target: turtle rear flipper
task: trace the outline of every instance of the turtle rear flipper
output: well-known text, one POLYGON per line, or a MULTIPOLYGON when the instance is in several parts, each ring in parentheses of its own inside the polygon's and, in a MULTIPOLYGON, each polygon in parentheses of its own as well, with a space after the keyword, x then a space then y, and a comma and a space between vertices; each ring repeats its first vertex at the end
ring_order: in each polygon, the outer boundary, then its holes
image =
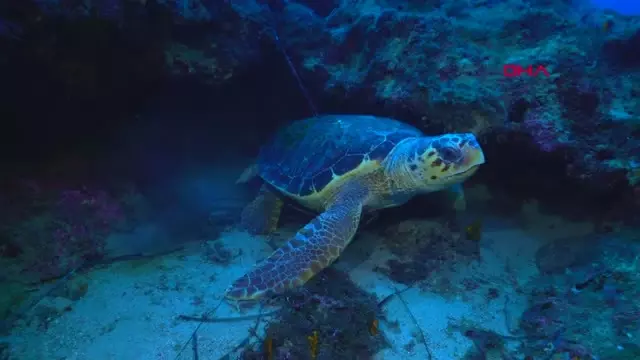
POLYGON ((326 211, 320 214, 304 227, 282 247, 278 249, 267 258, 257 265, 248 273, 233 283, 226 293, 226 298, 230 300, 256 300, 266 295, 277 294, 302 285, 322 270, 332 264, 350 242, 356 233, 361 217, 363 205, 368 195, 368 191, 365 187, 358 185, 352 185, 345 188, 336 198, 326 211))
POLYGON ((263 185, 255 199, 244 208, 241 215, 240 227, 246 230, 253 235, 264 235, 272 233, 277 229, 277 225, 282 211, 283 203, 282 199, 265 185, 263 185))

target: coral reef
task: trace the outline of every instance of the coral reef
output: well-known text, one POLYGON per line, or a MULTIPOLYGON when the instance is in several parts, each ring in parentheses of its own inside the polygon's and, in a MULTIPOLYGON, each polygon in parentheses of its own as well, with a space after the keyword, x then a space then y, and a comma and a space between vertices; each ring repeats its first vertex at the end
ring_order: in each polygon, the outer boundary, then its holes
POLYGON ((565 354, 570 357, 588 358, 592 357, 607 358, 602 356, 612 353, 612 349, 634 353, 634 346, 627 346, 628 340, 637 337, 640 333, 638 322, 640 311, 640 306, 637 302, 638 296, 638 244, 626 243, 610 234, 574 239, 559 239, 540 249, 536 259, 542 275, 534 279, 525 287, 530 299, 530 307, 522 314, 520 326, 526 335, 525 347, 530 353, 548 357, 554 354, 565 354))
POLYGON ((225 248, 223 244, 218 241, 211 241, 203 243, 203 249, 202 256, 204 260, 210 262, 218 264, 227 265, 235 258, 242 255, 240 249, 237 254, 232 253, 231 251, 225 248))
POLYGON ((474 343, 474 347, 464 358, 464 360, 498 359, 511 359, 511 357, 504 349, 504 339, 499 335, 490 331, 479 329, 467 328, 469 329, 459 329, 462 333, 474 343))
POLYGON ((2 209, 5 214, 1 227, 0 258, 5 270, 4 276, 20 282, 36 282, 59 277, 86 264, 99 260, 104 256, 105 239, 113 231, 127 228, 125 204, 104 191, 85 188, 77 190, 62 190, 44 187, 31 182, 24 190, 2 198, 2 209))
POLYGON ((410 285, 431 277, 433 271, 443 272, 453 269, 454 264, 460 264, 477 258, 479 254, 479 242, 467 239, 460 234, 452 231, 444 224, 435 221, 413 220, 409 220, 387 227, 384 231, 384 243, 391 253, 395 255, 394 259, 388 260, 385 268, 376 269, 385 274, 395 281, 404 284, 410 285))
POLYGON ((267 325, 265 344, 271 344, 267 346, 260 345, 259 349, 246 349, 243 359, 260 359, 264 358, 289 359, 369 359, 387 344, 382 333, 377 333, 377 322, 383 315, 376 298, 363 291, 350 281, 348 275, 329 268, 311 280, 305 288, 299 292, 283 297, 279 300, 283 306, 276 319, 267 325))
MULTIPOLYGON (((321 4, 300 0, 263 2, 258 0, 226 1, 193 0, 173 1, 144 1, 60 2, 38 0, 28 5, 15 6, 32 17, 42 14, 54 14, 70 20, 88 18, 107 20, 129 35, 151 41, 147 34, 154 33, 153 47, 161 50, 170 75, 193 76, 215 85, 233 82, 237 74, 270 56, 265 44, 280 54, 280 61, 290 63, 325 111, 350 102, 348 108, 388 114, 411 122, 428 132, 472 131, 483 135, 493 173, 502 173, 504 168, 511 169, 509 178, 486 175, 486 181, 499 187, 527 183, 531 188, 563 184, 570 190, 591 194, 596 202, 605 198, 622 210, 608 204, 603 212, 629 218, 628 207, 637 207, 640 176, 640 107, 636 90, 640 81, 640 60, 634 50, 640 42, 640 20, 588 6, 585 2, 511 0, 499 3, 486 1, 332 1, 321 4), (504 65, 525 69, 530 66, 537 71, 506 75, 504 65), (535 156, 543 159, 534 165, 522 160, 535 156), (538 178, 533 182, 528 172, 535 172, 538 178), (553 169, 543 167, 551 162, 553 169)), ((31 22, 11 16, 6 21, 12 28, 29 32, 31 22)), ((273 73, 273 80, 291 76, 289 67, 273 73)))
MULTIPOLYGON (((429 134, 465 130, 480 136, 488 162, 473 180, 509 192, 509 196, 550 200, 602 216, 640 222, 640 23, 640 19, 592 8, 582 1, 542 0, 469 1, 365 0, 230 0, 107 0, 97 1, 9 0, 0 5, 0 73, 3 104, 10 104, 22 118, 39 119, 51 107, 58 133, 44 136, 64 144, 69 127, 78 135, 95 124, 85 120, 105 108, 107 123, 120 114, 132 116, 166 79, 206 84, 201 89, 240 89, 231 104, 246 105, 247 83, 274 82, 273 93, 256 96, 284 96, 286 106, 298 101, 282 94, 302 93, 311 104, 309 111, 370 113, 391 116, 411 123, 429 134), (76 126, 65 127, 56 109, 65 109, 77 117, 76 126)), ((640 337, 639 245, 617 241, 615 232, 602 229, 598 236, 555 240, 539 249, 534 260, 541 275, 516 289, 529 300, 514 337, 522 343, 522 354, 537 358, 637 358, 640 351, 633 340, 640 337)), ((27 193, 3 193, 0 199, 0 265, 6 292, 0 300, 0 319, 8 318, 24 302, 29 284, 56 278, 104 257, 107 236, 115 230, 129 231, 143 216, 132 210, 140 201, 134 191, 123 199, 100 187, 68 186, 43 193, 34 184, 27 193)), ((381 304, 331 267, 309 282, 305 289, 280 298, 282 309, 267 327, 264 343, 245 350, 245 358, 347 359, 369 358, 386 345, 384 334, 376 334, 381 304)), ((454 283, 450 280, 457 264, 479 259, 481 230, 457 231, 439 223, 410 219, 387 227, 381 232, 392 258, 376 270, 398 283, 427 287, 442 296, 474 290, 493 306, 508 293, 498 285, 482 283, 471 276, 454 283)), ((213 240, 235 214, 211 214, 206 228, 197 236, 203 239, 201 261, 223 268, 244 255, 213 240)), ((86 281, 62 287, 35 310, 37 326, 45 329, 88 292, 86 281)), ((508 358, 504 337, 481 329, 459 329, 476 346, 467 358, 508 358)), ((253 117, 271 121, 261 110, 251 109, 253 117)), ((23 127, 29 138, 39 136, 28 126, 23 127)), ((191 302, 201 304, 204 298, 197 294, 191 302)), ((193 102, 208 102, 205 94, 193 102)), ((224 118, 234 111, 229 104, 224 118)), ((168 288, 166 275, 160 288, 168 288)), ((0 342, 0 359, 6 350, 0 342)), ((260 129, 249 136, 260 138, 260 129)))
POLYGON ((279 9, 250 6, 244 1, 233 6, 240 13, 249 13, 266 27, 276 26, 284 48, 292 55, 309 87, 322 90, 331 97, 369 99, 394 114, 403 115, 427 131, 460 131, 489 132, 488 139, 503 138, 506 134, 524 134, 518 140, 544 152, 560 151, 565 164, 565 176, 592 180, 602 187, 610 187, 625 179, 633 186, 637 183, 639 111, 632 89, 638 83, 640 62, 630 53, 640 34, 640 21, 581 7, 573 7, 562 2, 536 1, 524 6, 518 1, 490 3, 429 2, 346 1, 333 3, 331 11, 321 14, 306 3, 289 2, 279 9), (505 77, 503 71, 504 64, 543 65, 551 75, 505 77), (611 31, 602 30, 604 21, 611 21, 611 31))

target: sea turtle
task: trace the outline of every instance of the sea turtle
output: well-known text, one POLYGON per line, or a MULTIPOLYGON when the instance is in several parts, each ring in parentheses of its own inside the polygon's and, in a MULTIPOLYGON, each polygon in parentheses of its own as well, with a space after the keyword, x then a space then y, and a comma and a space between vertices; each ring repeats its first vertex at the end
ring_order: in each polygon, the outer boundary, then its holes
POLYGON ((284 202, 282 198, 287 198, 319 214, 284 245, 232 284, 225 295, 231 301, 256 300, 266 295, 277 294, 301 285, 335 261, 355 235, 363 212, 402 205, 415 195, 451 188, 457 196, 457 206, 462 208, 464 201, 460 184, 474 173, 485 160, 483 152, 474 135, 467 133, 426 136, 414 127, 394 119, 361 115, 322 115, 294 122, 280 130, 272 140, 261 149, 256 164, 248 169, 241 178, 248 179, 255 175, 260 176, 265 182, 255 200, 244 209, 241 222, 254 233, 274 231, 284 202))

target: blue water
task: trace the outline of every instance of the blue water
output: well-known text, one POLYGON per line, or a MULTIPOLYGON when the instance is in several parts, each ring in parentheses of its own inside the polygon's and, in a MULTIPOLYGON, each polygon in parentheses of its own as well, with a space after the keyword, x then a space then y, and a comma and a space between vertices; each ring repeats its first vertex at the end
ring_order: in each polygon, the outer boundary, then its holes
POLYGON ((640 15, 640 1, 634 0, 591 0, 591 3, 595 6, 603 10, 611 10, 619 13, 623 15, 634 16, 640 15))

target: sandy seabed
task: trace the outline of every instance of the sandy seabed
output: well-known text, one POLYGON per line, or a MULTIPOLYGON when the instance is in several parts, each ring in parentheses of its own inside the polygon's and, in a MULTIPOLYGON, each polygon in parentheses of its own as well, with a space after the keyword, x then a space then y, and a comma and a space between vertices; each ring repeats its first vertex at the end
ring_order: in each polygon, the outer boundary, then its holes
MULTIPOLYGON (((48 296, 41 301, 50 308, 60 308, 61 315, 51 318, 46 314, 37 313, 37 306, 14 328, 12 334, 4 340, 10 343, 10 359, 21 360, 65 359, 70 360, 127 360, 194 359, 192 346, 189 341, 199 323, 179 320, 178 315, 200 315, 215 308, 231 281, 245 273, 254 263, 268 255, 272 251, 266 239, 235 231, 224 233, 219 240, 235 256, 231 264, 222 266, 202 259, 202 244, 194 244, 179 252, 151 259, 120 262, 79 275, 87 286, 87 293, 76 301, 48 296)), ((449 331, 450 325, 471 321, 499 334, 510 334, 526 305, 526 299, 516 291, 516 287, 538 274, 534 260, 537 249, 550 241, 562 237, 586 234, 593 230, 590 224, 572 223, 526 210, 516 220, 485 216, 485 227, 478 260, 458 266, 449 279, 452 284, 473 278, 499 289, 498 298, 489 301, 486 292, 469 291, 453 296, 444 296, 421 287, 412 288, 402 294, 415 320, 398 298, 391 299, 385 306, 388 319, 401 325, 393 329, 380 322, 380 333, 387 338, 391 346, 377 354, 377 359, 429 360, 429 354, 415 334, 424 333, 432 360, 461 359, 474 344, 459 333, 449 331), (504 275, 508 267, 510 276, 504 275)), ((404 287, 374 269, 381 266, 392 256, 384 247, 376 245, 376 236, 363 231, 334 266, 348 273, 354 283, 381 299, 404 287), (363 260, 357 256, 364 246, 370 248, 375 247, 372 255, 363 260)), ((246 339, 256 324, 255 318, 241 321, 203 324, 197 333, 199 359, 220 359, 246 339)), ((236 309, 224 303, 215 313, 215 317, 230 317, 239 315, 236 309)), ((258 332, 265 331, 263 320, 258 332)))

